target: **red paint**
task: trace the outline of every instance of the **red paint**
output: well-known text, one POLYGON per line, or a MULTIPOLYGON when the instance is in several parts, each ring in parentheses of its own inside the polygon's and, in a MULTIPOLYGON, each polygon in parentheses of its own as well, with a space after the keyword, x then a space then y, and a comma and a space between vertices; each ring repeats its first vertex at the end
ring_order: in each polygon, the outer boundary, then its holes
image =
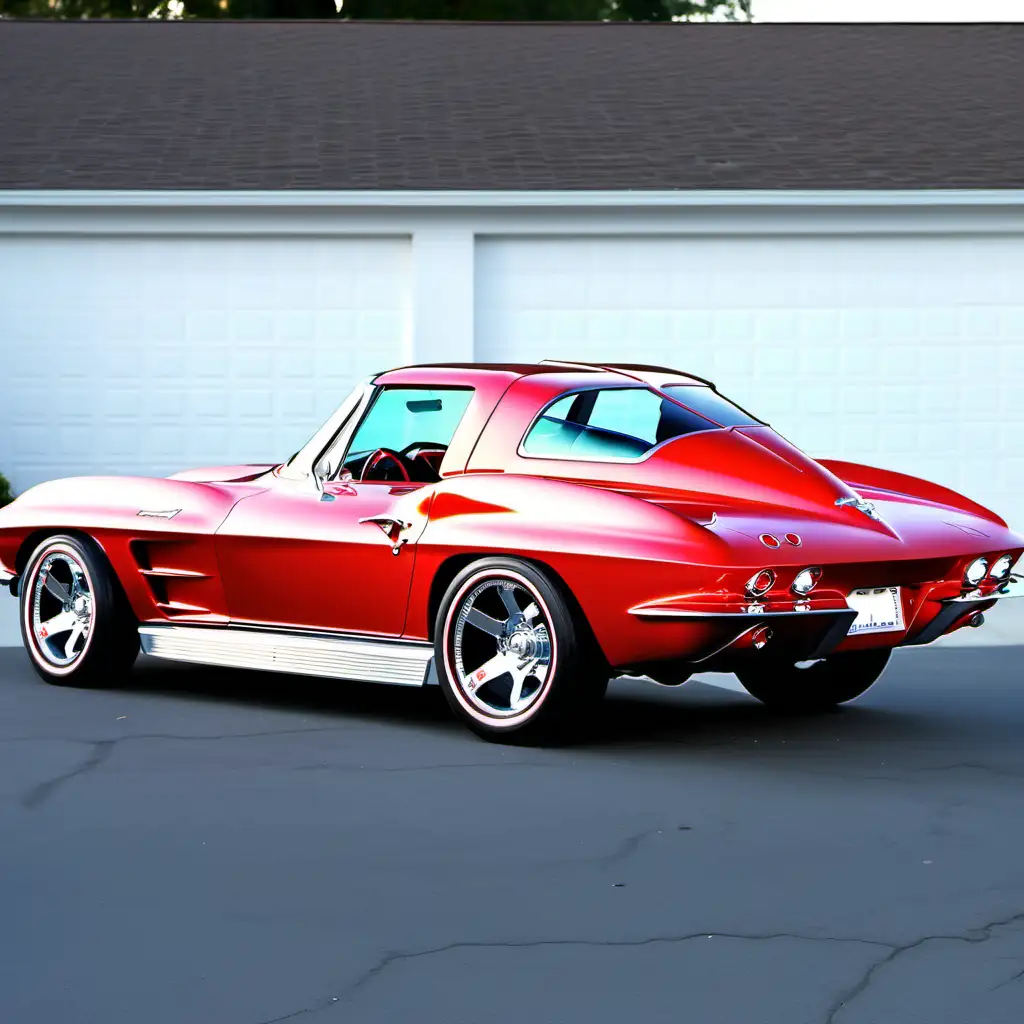
MULTIPOLYGON (((668 441, 637 462, 573 461, 523 456, 518 445, 540 410, 565 391, 644 382, 655 389, 686 379, 659 371, 590 372, 565 366, 511 367, 408 367, 383 374, 377 385, 468 386, 475 394, 443 458, 431 456, 441 475, 434 483, 339 482, 326 484, 324 501, 309 480, 292 480, 266 466, 231 466, 189 471, 170 479, 88 478, 57 481, 34 488, 0 511, 0 569, 19 570, 39 533, 76 529, 93 536, 107 554, 140 621, 253 622, 426 639, 432 631, 431 585, 449 559, 499 554, 524 557, 546 565, 575 595, 608 660, 619 668, 662 659, 697 658, 721 645, 724 625, 712 618, 674 619, 651 611, 743 611, 745 582, 765 568, 778 577, 763 601, 776 610, 794 609, 793 578, 805 567, 821 566, 822 578, 806 600, 813 609, 843 608, 854 587, 902 586, 906 631, 847 638, 842 649, 895 645, 920 631, 940 609, 939 600, 960 594, 964 567, 977 556, 1021 555, 1024 543, 997 515, 953 491, 909 476, 843 462, 813 460, 765 426, 707 430, 668 441), (863 498, 876 504, 880 521, 836 500, 863 498), (395 531, 358 520, 388 515, 409 526, 395 531), (139 517, 139 509, 182 509, 171 519, 139 517)), ((795 621, 774 645, 812 627, 795 621)))

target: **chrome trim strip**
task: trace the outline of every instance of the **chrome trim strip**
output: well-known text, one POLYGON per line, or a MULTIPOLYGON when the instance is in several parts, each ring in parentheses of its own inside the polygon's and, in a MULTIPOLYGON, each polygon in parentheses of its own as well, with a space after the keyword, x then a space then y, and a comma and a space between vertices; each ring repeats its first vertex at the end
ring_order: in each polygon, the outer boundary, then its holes
POLYGON ((142 509, 137 512, 137 517, 147 517, 167 519, 172 519, 183 510, 179 507, 178 509, 158 510, 154 510, 142 509))
POLYGON ((741 612, 728 612, 696 611, 681 609, 658 609, 639 605, 628 610, 629 614, 641 617, 651 617, 685 619, 691 618, 736 619, 767 618, 804 617, 811 615, 841 615, 854 611, 851 609, 818 609, 804 608, 782 611, 769 611, 760 606, 754 606, 754 610, 741 612))
POLYGON ((329 678, 418 686, 425 685, 433 657, 433 645, 425 642, 345 638, 317 632, 297 632, 233 627, 144 624, 139 629, 142 650, 148 655, 177 661, 226 667, 281 672, 329 678))
POLYGON ((983 594, 977 589, 968 592, 957 597, 946 599, 944 604, 977 602, 995 600, 1006 598, 1024 597, 1024 577, 1015 576, 1011 574, 1009 578, 993 592, 983 594))

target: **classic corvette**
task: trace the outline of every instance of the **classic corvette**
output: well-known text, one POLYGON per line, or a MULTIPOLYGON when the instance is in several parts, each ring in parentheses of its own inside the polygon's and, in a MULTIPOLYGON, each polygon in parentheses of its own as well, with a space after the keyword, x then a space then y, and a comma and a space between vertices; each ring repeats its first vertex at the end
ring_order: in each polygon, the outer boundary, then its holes
POLYGON ((953 630, 978 625, 995 601, 1024 591, 1013 570, 1024 544, 999 516, 952 490, 897 472, 809 457, 702 379, 660 366, 548 362, 532 365, 422 365, 381 373, 359 386, 301 450, 281 464, 230 466, 184 472, 169 478, 78 477, 37 485, 0 511, 0 577, 19 598, 24 641, 37 674, 55 684, 108 686, 123 678, 140 653, 188 662, 417 686, 439 684, 455 714, 484 738, 524 741, 555 737, 583 722, 613 676, 642 675, 673 686, 696 672, 734 672, 750 693, 767 704, 798 710, 826 709, 859 697, 878 679, 895 647, 926 644, 953 630))

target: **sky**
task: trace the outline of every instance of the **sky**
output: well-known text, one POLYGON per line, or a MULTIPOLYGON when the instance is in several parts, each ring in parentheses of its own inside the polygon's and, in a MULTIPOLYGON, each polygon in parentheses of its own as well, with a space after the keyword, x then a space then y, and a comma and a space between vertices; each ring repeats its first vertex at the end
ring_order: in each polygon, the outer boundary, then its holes
POLYGON ((753 0, 753 15, 756 22, 779 21, 850 21, 887 21, 966 22, 971 21, 992 22, 1009 21, 1024 22, 1024 0, 753 0))

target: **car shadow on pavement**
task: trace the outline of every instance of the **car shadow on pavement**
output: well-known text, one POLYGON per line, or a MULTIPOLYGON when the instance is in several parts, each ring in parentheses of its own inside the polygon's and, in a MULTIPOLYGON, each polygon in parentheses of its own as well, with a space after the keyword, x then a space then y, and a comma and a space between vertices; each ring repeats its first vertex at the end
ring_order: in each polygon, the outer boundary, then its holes
MULTIPOLYGON (((615 680, 589 728, 571 745, 588 753, 661 750, 692 754, 695 750, 739 747, 750 749, 841 742, 871 750, 954 740, 973 727, 956 703, 963 700, 963 686, 947 685, 958 677, 956 656, 939 672, 934 657, 913 663, 915 676, 923 670, 927 680, 901 678, 898 668, 858 703, 825 714, 803 715, 773 711, 740 692, 694 680, 678 688, 631 680, 615 680)), ((124 689, 133 693, 322 715, 445 733, 462 733, 462 726, 454 719, 439 688, 401 687, 170 663, 143 657, 124 689)), ((986 682, 973 679, 974 697, 997 703, 998 697, 977 692, 986 682)), ((989 683, 1000 673, 988 673, 989 683)))

